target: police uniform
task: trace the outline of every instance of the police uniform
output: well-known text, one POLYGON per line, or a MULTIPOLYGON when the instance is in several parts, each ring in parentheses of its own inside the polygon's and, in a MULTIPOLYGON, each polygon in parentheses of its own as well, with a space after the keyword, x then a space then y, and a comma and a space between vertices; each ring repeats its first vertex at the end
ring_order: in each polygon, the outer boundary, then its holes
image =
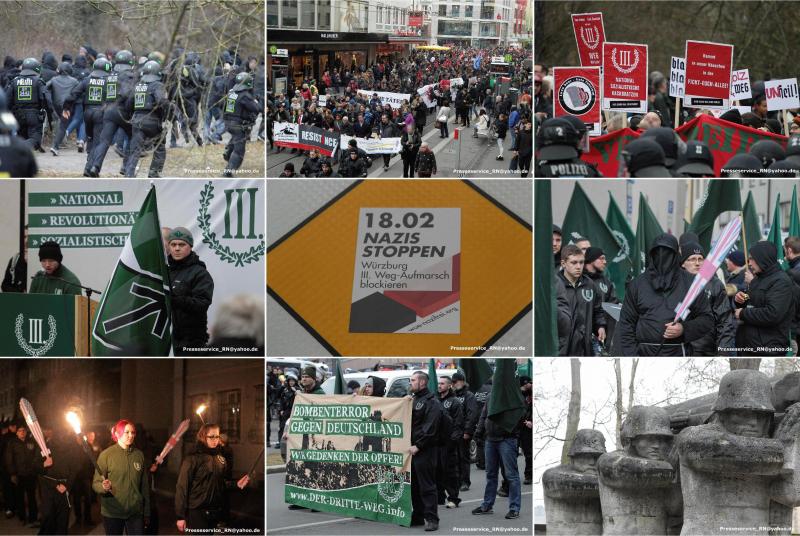
MULTIPOLYGON (((28 143, 24 142, 18 137, 3 128, 3 120, 0 116, 0 178, 30 178, 36 176, 38 169, 35 158, 28 143)), ((0 115, 2 112, 0 108, 0 115)))
POLYGON ((137 163, 146 144, 155 142, 155 146, 148 176, 153 177, 159 176, 164 166, 166 158, 165 140, 162 131, 162 123, 167 116, 171 105, 168 100, 165 86, 160 80, 160 74, 153 74, 145 73, 135 85, 132 102, 133 115, 132 120, 132 135, 130 145, 130 154, 125 169, 125 177, 135 177, 137 163))
POLYGON ((449 436, 445 437, 440 434, 439 455, 436 478, 438 491, 438 504, 445 504, 446 499, 453 502, 457 506, 462 501, 459 497, 460 477, 460 445, 464 431, 464 412, 462 403, 452 390, 448 390, 445 396, 439 398, 444 411, 443 415, 449 416, 450 420, 449 436))
POLYGON ((103 119, 107 94, 107 84, 108 72, 102 67, 106 65, 109 72, 112 64, 106 60, 100 59, 95 62, 93 71, 77 85, 73 89, 69 97, 65 100, 64 108, 71 110, 76 102, 82 101, 84 109, 84 122, 87 136, 86 145, 87 158, 83 176, 90 176, 89 172, 92 164, 92 152, 96 141, 101 132, 103 125, 103 119))
POLYGON ((17 133, 19 137, 30 140, 34 149, 44 152, 41 146, 44 116, 42 112, 53 108, 50 92, 46 89, 46 84, 35 70, 27 68, 23 68, 18 76, 12 80, 6 89, 6 99, 18 123, 19 128, 17 133))
POLYGON ((224 157, 228 164, 226 170, 226 176, 231 176, 231 170, 239 169, 244 158, 247 138, 251 127, 261 110, 253 95, 252 88, 247 88, 243 83, 238 83, 230 91, 225 99, 223 109, 223 117, 226 128, 231 135, 231 139, 225 148, 224 157))
MULTIPOLYGON (((118 63, 114 67, 114 71, 108 75, 106 82, 106 107, 101 131, 97 139, 92 154, 89 174, 94 177, 98 176, 102 168, 105 157, 119 129, 123 130, 130 140, 132 136, 131 122, 132 114, 128 100, 132 98, 135 82, 135 75, 131 64, 118 63)), ((131 151, 129 149, 124 156, 122 169, 124 170, 131 151)))
POLYGON ((438 524, 436 471, 438 452, 437 444, 439 428, 443 410, 442 406, 433 394, 426 387, 414 394, 412 401, 413 406, 412 417, 411 444, 420 450, 412 457, 412 513, 411 524, 420 524, 424 521, 430 521, 438 524))
POLYGON ((538 134, 539 140, 537 145, 540 149, 537 161, 535 176, 548 178, 591 177, 602 177, 598 170, 592 165, 585 162, 579 158, 579 153, 576 147, 581 139, 581 134, 575 127, 571 121, 565 118, 549 119, 543 123, 538 134))

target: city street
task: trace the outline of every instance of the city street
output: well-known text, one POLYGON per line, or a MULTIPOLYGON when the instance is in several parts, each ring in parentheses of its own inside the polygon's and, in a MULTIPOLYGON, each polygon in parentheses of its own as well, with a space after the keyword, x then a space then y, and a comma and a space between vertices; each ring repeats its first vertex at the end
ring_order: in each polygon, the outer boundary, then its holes
MULTIPOLYGON (((305 534, 390 536, 423 531, 423 527, 398 527, 366 520, 349 518, 334 514, 304 510, 289 510, 283 498, 284 472, 267 474, 267 533, 292 535, 305 534)), ((470 490, 459 494, 462 501, 459 508, 451 509, 440 506, 437 511, 440 518, 438 534, 475 534, 495 531, 510 534, 530 534, 532 530, 532 485, 522 485, 522 505, 519 519, 507 521, 504 517, 508 509, 508 498, 497 497, 491 515, 471 515, 471 510, 481 504, 485 483, 485 472, 477 469, 472 464, 470 473, 472 484, 470 490)), ((273 448, 277 435, 277 422, 273 421, 272 434, 267 451, 268 465, 276 461, 280 449, 273 448)), ((524 470, 524 458, 520 454, 518 461, 520 473, 524 470)))
MULTIPOLYGON (((449 138, 441 139, 439 130, 434 126, 435 114, 430 114, 423 130, 422 141, 428 143, 436 156, 438 172, 434 177, 439 178, 460 177, 473 178, 497 178, 522 177, 518 170, 514 172, 508 171, 509 164, 513 156, 511 151, 512 143, 510 133, 506 138, 504 144, 503 161, 496 160, 498 148, 495 140, 489 141, 484 137, 474 138, 472 127, 456 127, 452 116, 449 123, 449 138), (460 128, 459 139, 455 139, 455 129, 460 128)), ((287 163, 292 162, 298 175, 307 153, 298 152, 293 155, 288 147, 278 154, 277 148, 267 150, 267 160, 268 178, 278 177, 287 163)), ((372 155, 373 162, 368 174, 368 178, 403 178, 403 163, 399 154, 391 157, 389 170, 384 172, 382 155, 372 155)), ((335 159, 338 163, 338 150, 335 159)), ((339 170, 337 165, 333 171, 339 170)))

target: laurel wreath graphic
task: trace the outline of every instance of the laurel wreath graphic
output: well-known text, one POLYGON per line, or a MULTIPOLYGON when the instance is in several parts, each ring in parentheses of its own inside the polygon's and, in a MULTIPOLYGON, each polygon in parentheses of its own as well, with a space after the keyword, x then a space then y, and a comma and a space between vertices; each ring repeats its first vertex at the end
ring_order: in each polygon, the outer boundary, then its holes
POLYGON ((214 196, 214 186, 210 180, 204 187, 201 193, 200 202, 200 212, 197 219, 199 226, 203 233, 203 243, 207 244, 213 252, 225 262, 232 263, 236 266, 243 266, 252 262, 255 262, 265 254, 265 241, 261 240, 259 244, 253 246, 245 252, 238 252, 234 251, 228 246, 222 245, 217 238, 216 234, 211 228, 210 215, 208 211, 214 196))
POLYGON ((638 65, 640 56, 638 49, 633 49, 634 55, 634 61, 632 66, 628 68, 623 68, 618 64, 617 59, 617 48, 615 47, 612 51, 612 63, 615 68, 619 71, 624 74, 628 74, 635 70, 638 65))
POLYGON ((57 335, 57 331, 56 320, 52 315, 48 315, 48 325, 50 332, 48 339, 40 348, 32 348, 25 340, 22 326, 24 321, 23 314, 20 313, 16 318, 15 327, 15 334, 19 345, 27 355, 35 357, 45 354, 51 349, 55 342, 57 335))
POLYGON ((582 40, 587 47, 591 50, 596 49, 600 42, 599 37, 599 31, 596 27, 592 26, 593 27, 587 27, 581 28, 581 36, 582 40))
POLYGON ((379 477, 378 488, 379 493, 388 503, 394 503, 399 500, 403 492, 404 482, 402 476, 391 470, 384 470, 379 467, 378 476, 379 477))

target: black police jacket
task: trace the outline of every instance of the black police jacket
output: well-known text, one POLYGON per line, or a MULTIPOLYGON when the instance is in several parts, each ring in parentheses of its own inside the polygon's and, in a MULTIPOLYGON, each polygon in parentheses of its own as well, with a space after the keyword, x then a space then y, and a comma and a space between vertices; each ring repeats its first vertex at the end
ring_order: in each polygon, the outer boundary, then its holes
POLYGON ((36 76, 19 75, 11 81, 6 89, 6 100, 10 109, 31 109, 36 110, 45 109, 49 110, 53 108, 52 99, 50 92, 41 77, 36 76))
POLYGON ((231 90, 223 102, 223 111, 225 120, 242 122, 254 122, 261 110, 261 108, 253 96, 252 90, 248 89, 243 91, 236 92, 231 90))
POLYGON ((187 456, 182 462, 176 486, 175 499, 175 510, 177 519, 186 519, 189 510, 211 509, 222 509, 225 503, 225 492, 229 489, 233 489, 236 485, 236 481, 226 478, 230 473, 227 460, 224 455, 222 448, 209 449, 206 445, 198 443, 195 451, 187 456))
POLYGON ((442 406, 433 393, 426 388, 415 393, 412 399, 412 417, 411 444, 415 446, 422 451, 430 449, 437 445, 438 433, 443 410, 442 406))
MULTIPOLYGON (((769 265, 751 281, 748 292, 749 298, 744 305, 735 304, 743 309, 739 317, 740 321, 736 340, 739 351, 736 355, 765 355, 782 356, 786 354, 789 343, 789 331, 793 320, 794 306, 793 282, 777 263, 769 265)), ((756 245, 750 251, 755 254, 756 245)), ((761 259, 755 259, 762 266, 761 259)))
POLYGON ((558 282, 564 289, 564 298, 566 299, 567 311, 570 321, 570 328, 565 337, 559 339, 559 356, 590 356, 594 355, 592 348, 592 335, 597 332, 599 328, 606 326, 606 318, 602 306, 602 295, 597 289, 593 281, 583 273, 573 286, 566 278, 562 270, 557 273, 558 282))
POLYGON ((207 312, 212 302, 214 282, 205 265, 199 258, 196 253, 193 252, 182 260, 176 262, 170 255, 169 262, 171 289, 171 297, 173 312, 173 341, 176 348, 180 349, 181 345, 194 346, 203 345, 208 340, 207 327, 207 312))
POLYGON ((598 178, 603 176, 595 166, 586 162, 579 158, 575 158, 567 160, 549 160, 547 161, 541 160, 537 162, 536 173, 536 177, 557 178, 580 177, 598 178))

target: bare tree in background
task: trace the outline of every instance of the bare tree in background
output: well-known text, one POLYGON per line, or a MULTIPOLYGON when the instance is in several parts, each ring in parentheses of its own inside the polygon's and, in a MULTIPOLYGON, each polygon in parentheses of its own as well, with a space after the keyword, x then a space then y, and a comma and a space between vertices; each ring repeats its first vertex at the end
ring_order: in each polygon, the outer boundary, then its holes
POLYGON ((575 358, 570 360, 571 382, 571 391, 567 414, 567 424, 564 444, 562 448, 561 464, 567 464, 569 460, 568 455, 570 448, 579 427, 581 407, 581 382, 580 369, 581 365, 579 359, 575 358))

